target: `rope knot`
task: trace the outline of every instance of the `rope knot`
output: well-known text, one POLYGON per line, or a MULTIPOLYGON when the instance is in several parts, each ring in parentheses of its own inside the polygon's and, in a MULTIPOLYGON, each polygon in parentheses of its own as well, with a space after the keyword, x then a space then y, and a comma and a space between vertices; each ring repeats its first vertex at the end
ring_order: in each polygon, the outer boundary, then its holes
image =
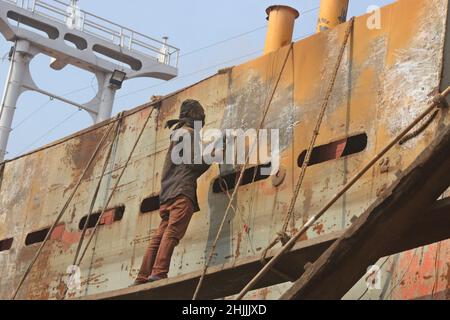
POLYGON ((277 240, 281 242, 284 247, 291 239, 291 237, 285 232, 280 231, 280 232, 277 233, 277 238, 278 236, 277 240))
POLYGON ((437 107, 441 109, 450 107, 446 99, 443 95, 439 93, 433 97, 433 102, 437 107))

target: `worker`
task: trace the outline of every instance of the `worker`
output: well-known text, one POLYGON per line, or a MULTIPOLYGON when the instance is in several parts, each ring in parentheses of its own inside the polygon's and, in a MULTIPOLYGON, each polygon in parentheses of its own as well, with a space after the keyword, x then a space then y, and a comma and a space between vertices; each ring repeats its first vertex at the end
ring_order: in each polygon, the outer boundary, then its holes
POLYGON ((204 162, 202 157, 201 162, 194 158, 197 156, 195 143, 200 144, 198 137, 201 129, 205 124, 205 114, 202 106, 197 100, 187 100, 182 103, 179 119, 167 121, 166 128, 174 129, 171 136, 171 143, 166 157, 161 179, 160 208, 160 216, 162 220, 158 229, 152 239, 145 255, 137 278, 133 285, 138 285, 161 280, 167 278, 174 249, 184 237, 191 219, 194 213, 200 211, 197 199, 197 179, 207 171, 210 166, 204 162), (184 138, 190 139, 191 153, 189 163, 174 164, 173 153, 184 138), (181 132, 185 132, 175 139, 173 137, 181 132))

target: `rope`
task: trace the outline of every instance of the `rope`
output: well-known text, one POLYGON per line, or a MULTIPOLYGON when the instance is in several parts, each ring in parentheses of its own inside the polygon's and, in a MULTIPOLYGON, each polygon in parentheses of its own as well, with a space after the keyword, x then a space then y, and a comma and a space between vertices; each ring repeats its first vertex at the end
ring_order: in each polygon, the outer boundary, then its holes
MULTIPOLYGON (((431 125, 438 115, 440 110, 436 110, 418 129, 407 135, 399 142, 400 146, 405 144, 409 141, 417 137, 421 134, 431 125)), ((442 95, 437 95, 433 98, 433 102, 440 108, 448 108, 449 106, 445 98, 444 99, 442 95)))
MULTIPOLYGON (((89 221, 93 213, 94 208, 100 189, 104 177, 109 163, 114 145, 114 140, 115 142, 118 137, 122 122, 123 118, 123 113, 120 113, 117 117, 118 121, 117 122, 115 133, 113 138, 111 141, 110 145, 103 167, 101 175, 96 187, 90 206, 89 212, 87 216, 86 221, 83 228, 80 241, 79 241, 72 265, 78 267, 77 261, 83 244, 84 240, 88 227, 89 221)), ((65 299, 70 286, 66 286, 63 294, 61 300, 65 299)), ((73 275, 71 273, 69 280, 73 275)))
MULTIPOLYGON (((230 202, 231 200, 231 195, 229 191, 229 187, 228 184, 225 179, 222 178, 224 177, 220 177, 220 188, 223 193, 226 194, 227 197, 230 202)), ((237 211, 233 204, 232 206, 231 204, 231 208, 236 215, 237 213, 237 211)), ((246 223, 242 220, 242 221, 244 224, 246 223)))
POLYGON ((324 116, 329 104, 330 99, 334 89, 339 69, 340 68, 349 39, 354 27, 354 18, 352 18, 347 29, 344 40, 341 46, 336 64, 334 68, 330 83, 326 93, 325 98, 322 104, 313 134, 309 145, 305 159, 302 165, 301 172, 297 183, 295 187, 293 195, 284 220, 282 230, 278 232, 276 237, 263 252, 261 260, 265 264, 265 259, 269 250, 273 248, 279 241, 284 245, 291 239, 287 233, 287 230, 289 223, 293 217, 293 214, 298 198, 312 155, 323 121, 324 116))
MULTIPOLYGON (((195 291, 193 298, 193 300, 197 300, 200 290, 203 284, 204 280, 206 274, 213 257, 218 242, 223 228, 225 224, 227 218, 238 189, 242 181, 248 162, 256 144, 256 140, 255 142, 249 151, 248 155, 246 156, 246 160, 241 170, 240 175, 237 182, 234 190, 232 194, 224 215, 218 231, 216 236, 209 256, 206 262, 201 276, 195 291)), ((264 124, 269 110, 281 79, 287 64, 288 59, 290 55, 293 50, 293 44, 291 44, 278 77, 275 85, 264 111, 263 116, 258 129, 260 130, 264 124)))
MULTIPOLYGON (((236 216, 238 216, 240 220, 241 225, 240 226, 240 230, 245 233, 248 243, 249 244, 252 251, 254 252, 253 242, 251 238, 250 233, 251 228, 250 226, 250 222, 246 222, 240 210, 239 210, 233 205, 232 204, 231 208, 236 216)), ((229 187, 227 182, 226 181, 223 177, 220 177, 220 187, 222 191, 227 197, 230 202, 231 200, 231 195, 229 191, 229 187)))
POLYGON ((404 145, 405 144, 409 141, 417 137, 425 131, 433 122, 436 118, 439 113, 439 110, 437 110, 427 119, 428 120, 416 130, 412 132, 403 138, 399 143, 400 145, 404 145))
POLYGON ((424 111, 406 128, 400 133, 361 170, 319 211, 319 213, 314 216, 305 224, 301 230, 294 235, 291 239, 262 269, 247 285, 239 294, 235 300, 241 300, 261 279, 279 260, 286 252, 290 251, 295 244, 331 207, 366 173, 389 151, 395 146, 416 126, 427 116, 437 108, 443 109, 445 105, 437 101, 441 101, 450 94, 450 86, 442 94, 438 94, 424 111))
POLYGON ((113 126, 110 126, 103 136, 92 155, 88 162, 71 194, 70 195, 62 209, 60 211, 55 221, 48 232, 45 238, 33 259, 30 263, 20 281, 18 286, 15 291, 12 297, 12 300, 15 300, 19 291, 30 272, 35 263, 40 255, 45 245, 49 239, 54 230, 60 221, 72 200, 85 177, 88 171, 95 159, 98 153, 112 130, 113 126))
POLYGON ((119 176, 116 181, 116 182, 106 203, 100 215, 96 224, 79 260, 77 265, 80 266, 91 243, 99 227, 101 221, 110 204, 122 178, 137 147, 150 120, 155 109, 155 107, 153 107, 150 112, 136 140, 119 176))

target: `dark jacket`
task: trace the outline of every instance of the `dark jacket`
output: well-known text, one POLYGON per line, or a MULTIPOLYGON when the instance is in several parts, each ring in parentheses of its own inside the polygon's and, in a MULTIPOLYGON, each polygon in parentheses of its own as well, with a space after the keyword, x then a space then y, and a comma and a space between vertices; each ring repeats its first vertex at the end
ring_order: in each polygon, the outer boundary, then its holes
POLYGON ((191 139, 191 155, 192 155, 190 164, 181 164, 177 165, 172 162, 172 152, 174 148, 183 138, 182 136, 178 141, 171 141, 171 143, 166 157, 161 179, 161 188, 160 201, 161 205, 166 204, 180 195, 186 196, 193 201, 195 212, 201 211, 200 210, 197 197, 197 179, 201 176, 210 168, 210 165, 205 164, 202 157, 202 164, 195 164, 194 153, 195 148, 194 141, 194 129, 185 124, 181 128, 186 130, 188 137, 184 137, 184 139, 191 139))

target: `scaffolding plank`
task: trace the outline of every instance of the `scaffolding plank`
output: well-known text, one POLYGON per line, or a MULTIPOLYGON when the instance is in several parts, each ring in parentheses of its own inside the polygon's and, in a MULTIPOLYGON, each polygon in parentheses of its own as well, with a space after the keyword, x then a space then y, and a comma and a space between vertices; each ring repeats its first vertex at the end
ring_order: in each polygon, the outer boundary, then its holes
MULTIPOLYGON (((386 193, 369 208, 302 276, 282 297, 282 299, 300 299, 304 300, 319 299, 341 299, 365 273, 368 267, 384 256, 395 251, 401 251, 400 245, 416 242, 416 238, 431 237, 423 232, 420 225, 415 227, 420 232, 411 232, 411 228, 427 214, 427 210, 435 201, 450 185, 450 127, 446 127, 430 146, 425 149, 418 158, 407 170, 398 174, 399 178, 386 193)), ((427 227, 432 234, 433 228, 440 229, 432 222, 427 227)))
POLYGON ((442 241, 450 239, 450 198, 437 201, 430 210, 426 210, 417 220, 412 221, 411 226, 397 239, 390 244, 386 251, 382 252, 382 256, 387 256, 429 245, 442 241))

